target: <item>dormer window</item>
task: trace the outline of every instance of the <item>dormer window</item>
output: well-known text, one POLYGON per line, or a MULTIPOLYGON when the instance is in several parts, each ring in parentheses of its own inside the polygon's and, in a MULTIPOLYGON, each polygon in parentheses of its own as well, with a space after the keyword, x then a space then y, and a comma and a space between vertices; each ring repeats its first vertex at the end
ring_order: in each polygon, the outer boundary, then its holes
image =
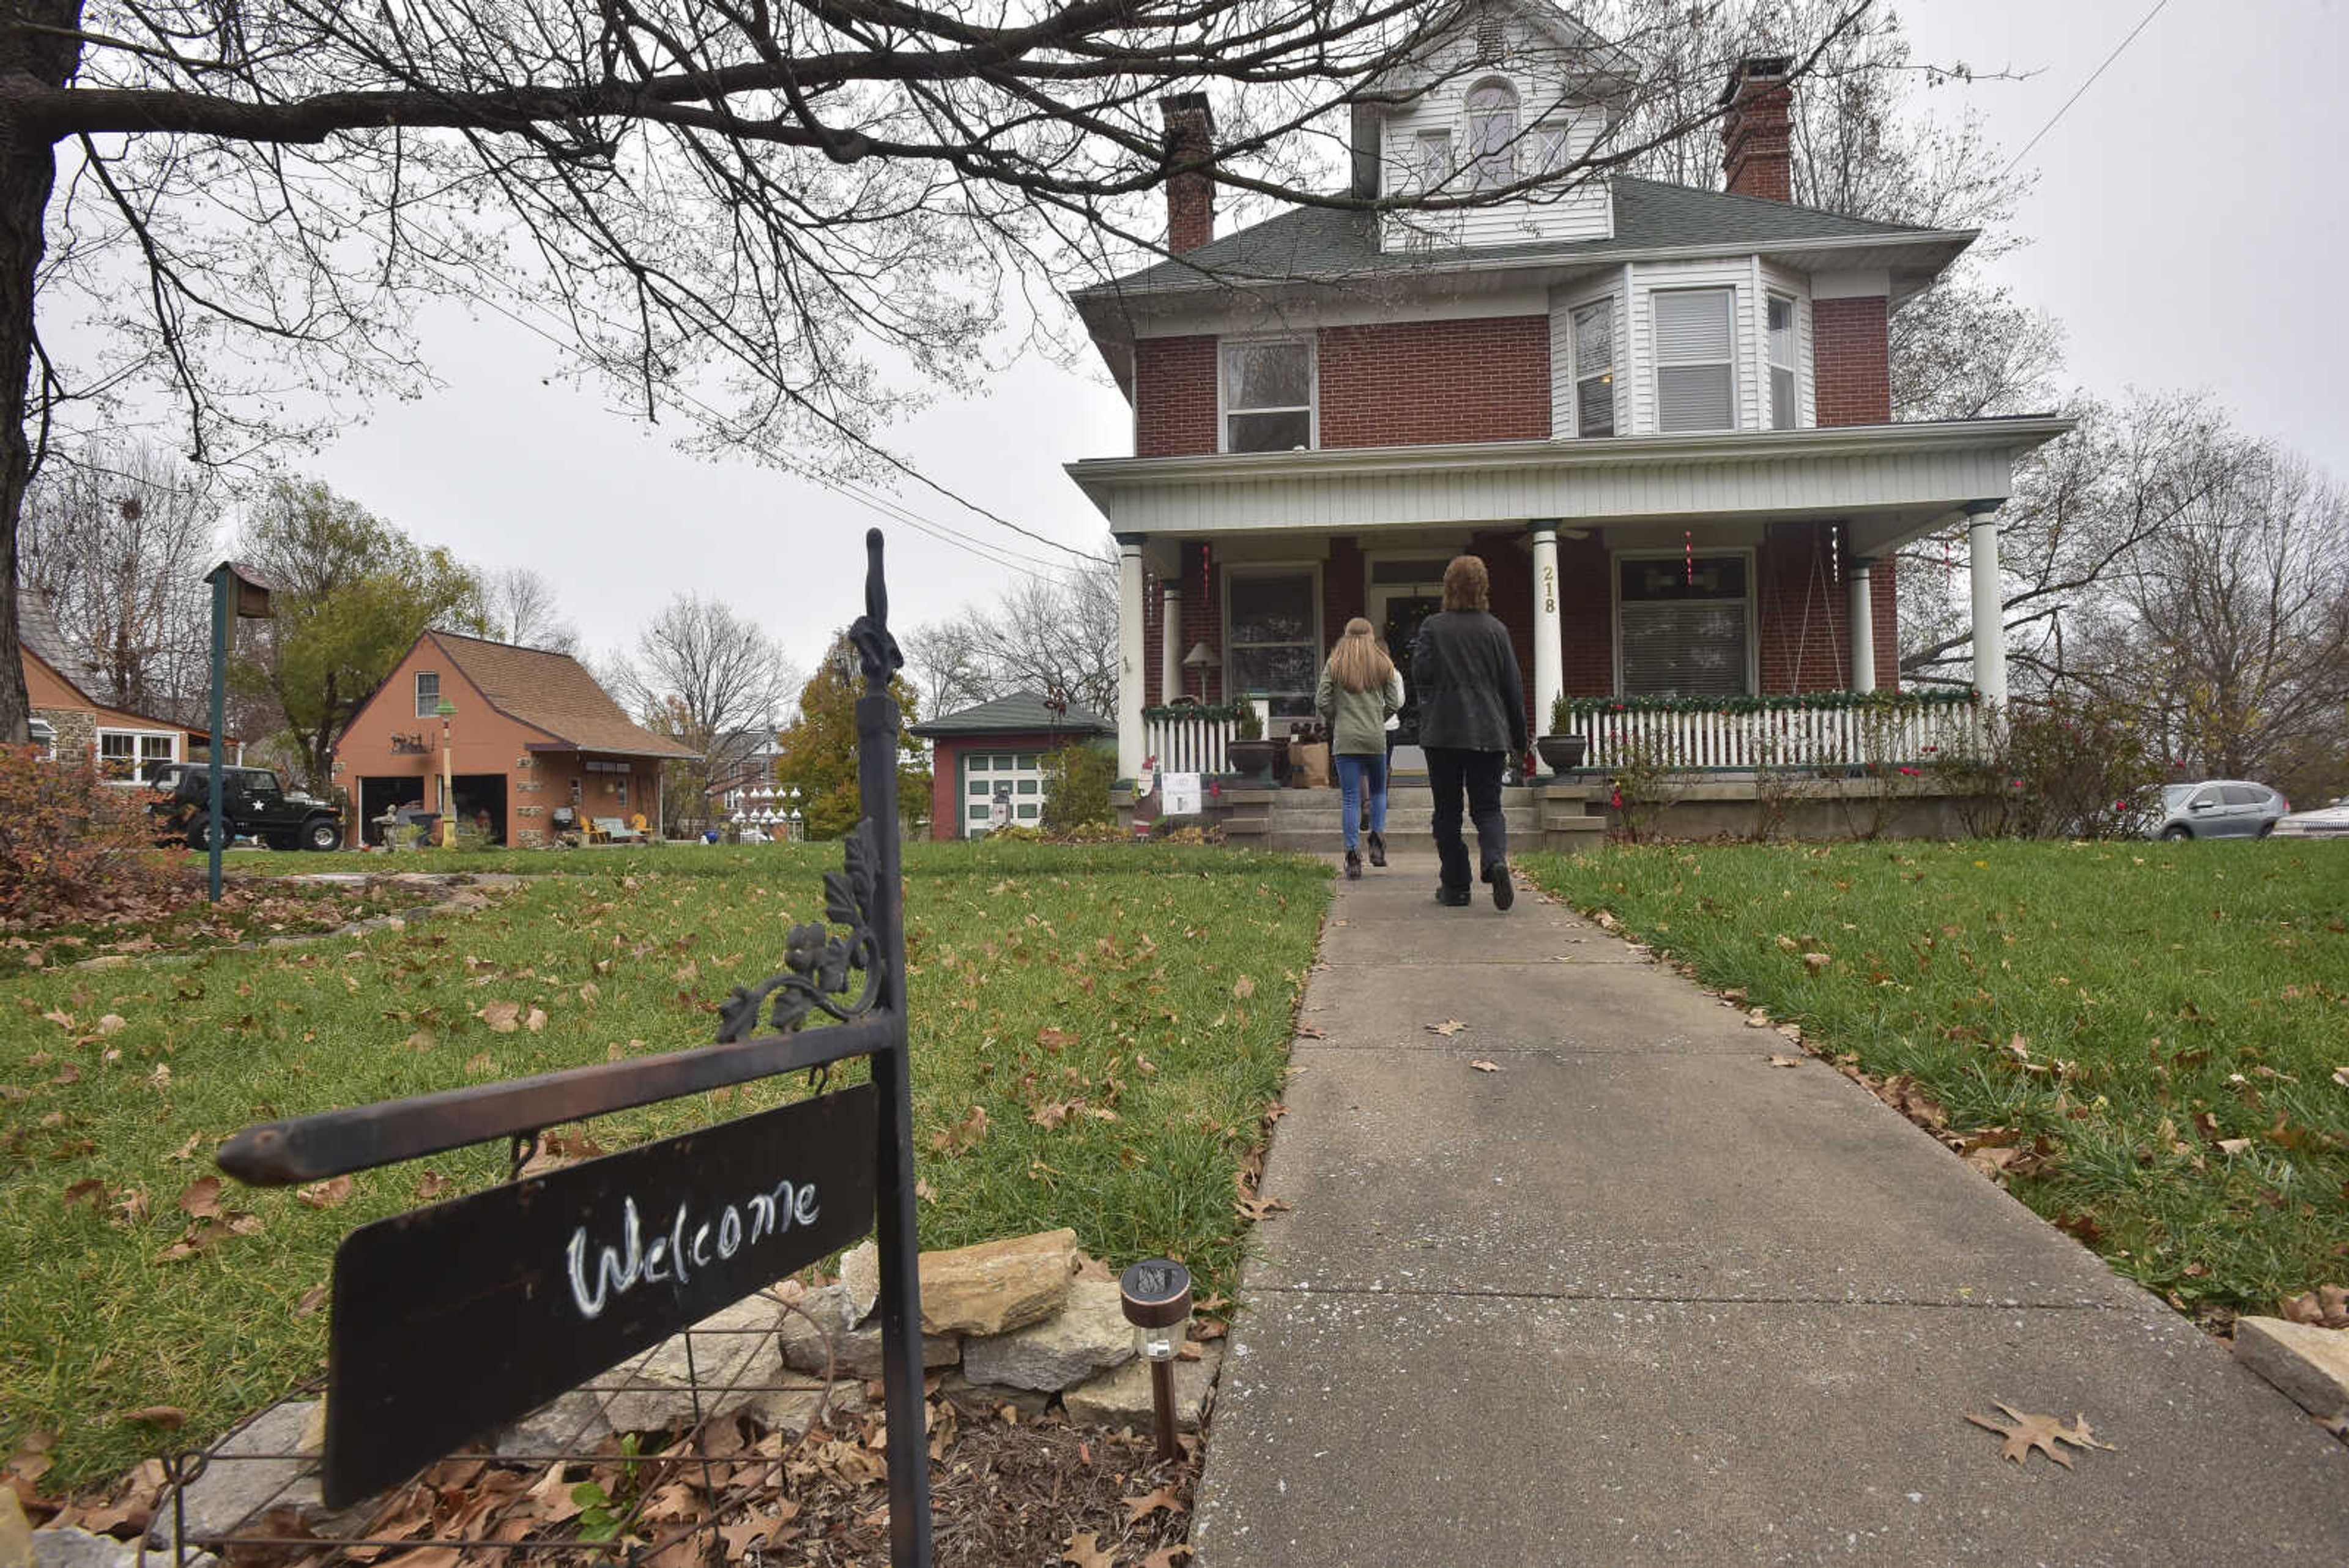
POLYGON ((1516 178, 1515 151, 1517 137, 1517 101, 1515 90, 1503 81, 1486 81, 1470 89, 1465 101, 1470 161, 1476 189, 1495 189, 1513 183, 1516 178))
POLYGON ((1547 176, 1561 173, 1568 168, 1569 161, 1569 129, 1565 123, 1550 122, 1535 127, 1535 151, 1538 173, 1547 176))
POLYGON ((1451 179, 1454 170, 1451 135, 1448 130, 1419 132, 1414 144, 1415 166, 1418 186, 1422 192, 1432 192, 1442 189, 1451 179))
POLYGON ((1652 299, 1656 398, 1659 431, 1669 432, 1727 431, 1735 427, 1733 289, 1655 291, 1652 299))
POLYGON ((1313 355, 1310 342, 1295 339, 1227 340, 1222 347, 1222 392, 1225 431, 1224 450, 1230 452, 1267 452, 1307 449, 1313 445, 1313 355))

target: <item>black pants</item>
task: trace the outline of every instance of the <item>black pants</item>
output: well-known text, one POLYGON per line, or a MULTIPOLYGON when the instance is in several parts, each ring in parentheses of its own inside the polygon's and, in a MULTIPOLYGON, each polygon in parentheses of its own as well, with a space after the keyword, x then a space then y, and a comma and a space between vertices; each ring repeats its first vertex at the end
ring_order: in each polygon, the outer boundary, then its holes
POLYGON ((1477 834, 1480 867, 1489 868, 1505 861, 1506 853, 1506 831, 1501 803, 1501 784, 1506 753, 1497 751, 1479 751, 1430 746, 1425 751, 1433 805, 1432 827, 1440 860, 1440 879, 1445 888, 1465 891, 1473 882, 1462 826, 1463 791, 1477 834))

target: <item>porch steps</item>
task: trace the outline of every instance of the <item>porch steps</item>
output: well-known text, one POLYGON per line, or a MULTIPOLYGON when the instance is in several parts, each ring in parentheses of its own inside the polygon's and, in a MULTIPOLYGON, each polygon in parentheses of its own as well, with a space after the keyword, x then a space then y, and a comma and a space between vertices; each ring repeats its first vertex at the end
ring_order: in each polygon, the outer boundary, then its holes
MULTIPOLYGON (((1336 855, 1344 849, 1339 791, 1331 790, 1240 790, 1226 793, 1231 810, 1222 825, 1227 841, 1287 851, 1336 855)), ((1603 845, 1607 826, 1601 785, 1546 783, 1503 789, 1503 813, 1512 846, 1578 855, 1603 845)), ((1390 789, 1386 842, 1391 849, 1433 852, 1432 791, 1423 783, 1402 782, 1390 789)))

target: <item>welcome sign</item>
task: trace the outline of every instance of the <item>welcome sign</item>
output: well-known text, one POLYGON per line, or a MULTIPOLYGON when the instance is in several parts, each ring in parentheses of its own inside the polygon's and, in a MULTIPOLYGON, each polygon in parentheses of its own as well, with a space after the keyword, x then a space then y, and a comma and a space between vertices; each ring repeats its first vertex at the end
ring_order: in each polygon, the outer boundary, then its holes
POLYGON ((337 1251, 334 1280, 323 1492, 330 1509, 364 1499, 774 1281, 855 1241, 872 1228, 875 1185, 876 1091, 868 1083, 378 1221, 351 1233, 337 1251))

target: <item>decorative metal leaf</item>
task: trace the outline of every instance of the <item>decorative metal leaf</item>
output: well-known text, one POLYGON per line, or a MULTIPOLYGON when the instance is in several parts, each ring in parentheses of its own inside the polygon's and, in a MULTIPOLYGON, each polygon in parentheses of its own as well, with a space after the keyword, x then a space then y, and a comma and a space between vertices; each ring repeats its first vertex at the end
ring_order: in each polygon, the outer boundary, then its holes
POLYGON ((874 929, 877 858, 872 821, 862 820, 843 842, 843 868, 824 874, 826 920, 794 925, 787 931, 783 971, 755 988, 737 987, 720 1008, 719 1044, 747 1039, 757 1023, 760 1008, 771 996, 771 1027, 779 1033, 797 1031, 817 1011, 843 1021, 869 1012, 879 995, 878 947, 874 929), (851 971, 866 971, 867 981, 855 996, 847 998, 851 971), (833 935, 833 924, 847 927, 845 934, 833 935))

